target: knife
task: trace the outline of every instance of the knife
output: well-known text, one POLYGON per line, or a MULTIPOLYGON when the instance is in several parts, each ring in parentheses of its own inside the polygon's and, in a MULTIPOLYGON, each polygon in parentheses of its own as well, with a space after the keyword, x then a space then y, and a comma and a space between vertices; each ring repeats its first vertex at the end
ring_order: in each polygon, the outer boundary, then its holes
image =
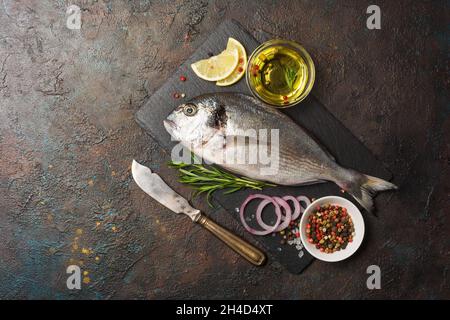
POLYGON ((131 169, 133 178, 138 186, 146 193, 154 199, 175 213, 183 213, 190 217, 192 221, 197 223, 205 228, 252 264, 259 266, 263 264, 266 258, 263 252, 249 243, 240 238, 202 214, 200 210, 193 208, 188 201, 168 186, 158 174, 152 172, 149 168, 144 166, 133 160, 131 169))

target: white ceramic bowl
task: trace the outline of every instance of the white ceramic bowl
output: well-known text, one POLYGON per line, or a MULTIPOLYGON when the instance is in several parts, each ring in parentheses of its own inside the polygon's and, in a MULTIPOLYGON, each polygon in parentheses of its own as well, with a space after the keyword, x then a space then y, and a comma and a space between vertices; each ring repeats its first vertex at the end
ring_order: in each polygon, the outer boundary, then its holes
POLYGON ((320 260, 330 262, 335 262, 343 260, 355 253, 362 243, 365 231, 364 221, 361 213, 357 207, 350 201, 344 198, 336 196, 328 196, 317 199, 308 206, 302 216, 300 222, 300 236, 305 248, 311 255, 320 260), (346 208, 348 213, 354 224, 355 234, 352 242, 348 244, 346 248, 332 253, 324 253, 317 249, 314 244, 309 243, 307 239, 306 226, 308 223, 308 217, 313 213, 317 206, 327 205, 325 204, 336 205, 346 208))

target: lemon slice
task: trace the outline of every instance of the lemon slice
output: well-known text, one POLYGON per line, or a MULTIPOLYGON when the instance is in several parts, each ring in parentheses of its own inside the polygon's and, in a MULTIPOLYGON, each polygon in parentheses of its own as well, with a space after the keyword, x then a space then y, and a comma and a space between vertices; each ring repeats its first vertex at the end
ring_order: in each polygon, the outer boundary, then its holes
POLYGON ((244 76, 247 65, 247 55, 244 46, 240 42, 233 38, 229 38, 228 41, 226 50, 238 49, 238 63, 236 67, 230 75, 224 79, 217 81, 215 85, 222 86, 228 86, 233 84, 240 80, 244 76))
POLYGON ((227 49, 223 51, 223 52, 216 56, 211 57, 208 59, 201 60, 191 64, 191 67, 198 77, 208 81, 216 81, 221 80, 228 77, 232 73, 236 67, 238 63, 239 57, 238 51, 235 47, 229 50, 227 49))

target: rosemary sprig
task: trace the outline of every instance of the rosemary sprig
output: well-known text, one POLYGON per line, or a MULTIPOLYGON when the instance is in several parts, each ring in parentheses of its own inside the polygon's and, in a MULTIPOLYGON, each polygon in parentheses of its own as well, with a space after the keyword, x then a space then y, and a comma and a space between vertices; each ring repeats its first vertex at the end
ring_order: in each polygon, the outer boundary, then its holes
POLYGON ((169 162, 169 166, 179 170, 179 181, 182 183, 191 185, 196 190, 195 195, 206 194, 207 201, 210 206, 212 206, 210 200, 212 193, 218 190, 227 189, 224 194, 229 194, 245 188, 249 188, 255 190, 261 190, 265 187, 276 185, 244 177, 239 177, 212 166, 205 166, 202 164, 188 164, 181 162, 169 162))

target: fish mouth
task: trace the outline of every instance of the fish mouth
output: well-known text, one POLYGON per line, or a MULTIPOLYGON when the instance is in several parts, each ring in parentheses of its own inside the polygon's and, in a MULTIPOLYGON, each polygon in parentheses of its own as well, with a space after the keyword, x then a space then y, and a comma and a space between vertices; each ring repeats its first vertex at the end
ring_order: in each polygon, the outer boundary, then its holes
POLYGON ((180 140, 176 138, 176 133, 178 129, 178 127, 174 121, 167 119, 166 119, 162 121, 166 130, 173 139, 178 140, 180 140))
POLYGON ((166 129, 166 130, 170 131, 168 130, 173 130, 177 128, 177 126, 174 121, 168 119, 164 119, 166 120, 163 120, 163 123, 166 129))

